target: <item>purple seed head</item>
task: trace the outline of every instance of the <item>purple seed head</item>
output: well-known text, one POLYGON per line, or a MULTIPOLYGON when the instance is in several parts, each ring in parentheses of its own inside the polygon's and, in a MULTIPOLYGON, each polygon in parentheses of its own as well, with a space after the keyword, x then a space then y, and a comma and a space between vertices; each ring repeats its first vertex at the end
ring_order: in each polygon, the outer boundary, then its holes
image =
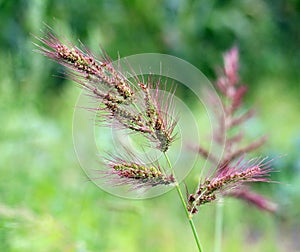
POLYGON ((48 30, 42 38, 37 38, 43 45, 36 45, 38 48, 38 52, 54 60, 68 69, 67 76, 79 84, 84 89, 88 91, 89 95, 102 105, 98 108, 93 110, 104 112, 102 121, 109 122, 119 122, 116 124, 108 124, 131 130, 132 132, 141 133, 151 141, 155 142, 158 149, 164 153, 168 150, 174 138, 173 131, 177 122, 170 118, 171 102, 173 93, 166 97, 160 95, 159 88, 159 82, 155 85, 149 78, 147 83, 141 83, 138 81, 135 83, 130 82, 120 71, 116 70, 111 61, 107 56, 99 61, 95 58, 91 52, 86 49, 84 51, 75 46, 70 43, 65 44, 52 33, 48 30), (155 93, 150 89, 155 86, 155 93), (135 103, 139 98, 141 104, 135 103), (143 97, 136 97, 137 93, 143 97))
POLYGON ((206 178, 198 187, 195 193, 188 196, 188 208, 190 212, 197 212, 197 207, 206 203, 216 200, 218 196, 226 194, 233 189, 237 189, 244 184, 250 182, 264 182, 268 181, 268 177, 271 170, 270 167, 270 161, 265 162, 265 159, 259 160, 261 159, 252 160, 245 162, 242 158, 234 164, 223 164, 224 167, 218 168, 216 172, 210 178, 206 178))

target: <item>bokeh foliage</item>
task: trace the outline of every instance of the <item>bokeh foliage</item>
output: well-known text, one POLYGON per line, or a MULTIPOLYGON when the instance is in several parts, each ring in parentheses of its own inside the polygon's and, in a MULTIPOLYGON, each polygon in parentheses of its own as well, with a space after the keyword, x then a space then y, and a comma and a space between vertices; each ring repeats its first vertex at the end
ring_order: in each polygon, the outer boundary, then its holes
MULTIPOLYGON (((88 1, 46 0, 0 0, 0 116, 1 120, 0 143, 1 160, 0 165, 0 251, 195 251, 195 245, 174 191, 159 198, 142 202, 119 199, 105 193, 87 180, 77 161, 72 144, 72 117, 74 105, 79 92, 70 81, 52 76, 63 69, 37 54, 33 53, 33 34, 38 35, 46 22, 58 33, 75 42, 78 38, 94 52, 99 52, 99 43, 113 59, 117 59, 118 53, 122 56, 148 52, 166 53, 185 59, 197 67, 213 81, 215 67, 222 62, 222 53, 233 45, 238 45, 241 53, 241 75, 250 88, 246 106, 254 104, 259 108, 259 116, 248 125, 247 130, 250 137, 267 131, 270 138, 269 144, 260 154, 278 155, 289 154, 276 160, 275 167, 280 171, 272 176, 282 184, 260 185, 256 188, 278 202, 282 209, 279 217, 260 212, 234 200, 225 201, 224 224, 224 251, 295 251, 299 249, 300 181, 300 84, 300 28, 300 2, 295 0, 286 1, 280 0, 207 1, 159 0, 150 1, 128 0, 92 0, 88 1)), ((214 205, 203 208, 197 219, 197 225, 206 251, 212 251, 214 236, 214 205)), ((187 95, 183 90, 181 95, 187 95)))

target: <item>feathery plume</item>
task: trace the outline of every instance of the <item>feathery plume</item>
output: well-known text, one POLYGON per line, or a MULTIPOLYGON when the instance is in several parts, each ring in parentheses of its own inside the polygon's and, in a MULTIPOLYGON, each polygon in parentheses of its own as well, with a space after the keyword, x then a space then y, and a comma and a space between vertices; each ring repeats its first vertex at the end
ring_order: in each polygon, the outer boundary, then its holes
POLYGON ((160 165, 158 164, 144 165, 140 160, 136 161, 127 161, 120 158, 115 157, 112 159, 107 160, 107 166, 111 169, 101 172, 105 175, 104 177, 109 179, 109 181, 113 182, 112 184, 116 186, 121 185, 131 185, 134 189, 141 188, 145 188, 143 189, 154 187, 160 185, 171 185, 175 182, 175 178, 171 175, 167 175, 160 165))
POLYGON ((38 48, 38 52, 54 60, 68 69, 67 76, 79 84, 84 89, 88 91, 89 95, 102 105, 96 110, 106 112, 101 116, 105 116, 107 122, 117 121, 122 128, 129 129, 137 133, 141 133, 150 140, 156 142, 157 148, 163 152, 166 152, 174 139, 173 133, 176 123, 171 117, 169 112, 171 108, 167 106, 162 107, 163 99, 159 94, 159 82, 155 85, 148 78, 148 83, 141 83, 136 78, 136 83, 130 82, 120 71, 116 70, 112 62, 107 56, 103 57, 100 61, 96 59, 92 53, 86 49, 83 51, 70 43, 65 44, 48 30, 43 37, 38 39, 43 45, 36 45, 38 48), (151 88, 155 86, 155 92, 152 95, 151 88), (145 97, 136 97, 137 93, 145 97), (142 101, 143 104, 136 103, 137 100, 142 101))
MULTIPOLYGON (((218 121, 219 128, 216 135, 213 140, 221 147, 225 138, 224 147, 224 152, 219 165, 217 159, 207 149, 202 146, 198 146, 196 149, 201 156, 210 160, 217 168, 216 174, 222 175, 229 165, 230 168, 232 162, 242 157, 246 154, 254 151, 260 147, 266 142, 267 138, 263 136, 251 142, 245 146, 242 143, 244 135, 241 129, 242 124, 246 122, 254 115, 254 110, 250 109, 241 114, 240 110, 243 104, 243 100, 247 90, 246 86, 240 84, 240 78, 238 74, 239 62, 239 53, 237 47, 234 47, 225 53, 223 58, 224 64, 223 68, 217 72, 218 77, 216 81, 216 86, 220 93, 221 100, 224 110, 224 116, 219 115, 220 111, 215 111, 218 121)), ((264 197, 260 196, 259 200, 255 200, 259 197, 252 197, 254 193, 244 187, 243 193, 239 193, 239 190, 231 190, 226 193, 223 193, 224 196, 229 196, 244 200, 256 206, 260 209, 268 211, 277 209, 274 207, 268 207, 264 208, 264 206, 269 206, 269 200, 265 199, 265 204, 262 204, 264 197)), ((210 99, 212 104, 214 103, 215 96, 211 95, 210 99)))
POLYGON ((265 159, 260 160, 258 159, 245 162, 242 158, 233 165, 225 165, 224 167, 217 169, 214 175, 210 178, 205 179, 198 187, 195 193, 188 196, 188 210, 193 214, 197 213, 197 207, 215 200, 221 195, 225 195, 234 189, 234 191, 238 191, 241 186, 245 183, 250 182, 264 182, 268 181, 268 177, 271 170, 270 167, 270 162, 265 162, 265 159))

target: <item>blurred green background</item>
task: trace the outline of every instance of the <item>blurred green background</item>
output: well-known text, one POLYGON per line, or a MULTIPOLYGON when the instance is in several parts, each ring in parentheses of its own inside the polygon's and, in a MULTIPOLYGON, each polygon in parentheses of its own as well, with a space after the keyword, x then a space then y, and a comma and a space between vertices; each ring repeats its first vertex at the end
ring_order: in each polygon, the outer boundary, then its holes
MULTIPOLYGON (((159 0, 149 1, 127 0, 86 1, 48 0, 0 0, 0 116, 1 120, 0 141, 0 251, 196 251, 195 243, 177 196, 174 191, 158 198, 142 201, 133 201, 117 198, 104 192, 87 180, 77 161, 72 142, 72 119, 75 102, 80 91, 72 82, 52 76, 63 69, 34 51, 32 34, 40 35, 45 23, 49 25, 58 33, 74 41, 78 38, 94 52, 99 52, 99 43, 113 59, 133 54, 151 52, 171 54, 192 63, 213 81, 215 67, 222 64, 222 53, 233 45, 239 45, 241 62, 240 75, 250 87, 245 106, 256 105, 259 117, 249 123, 248 135, 267 132, 270 140, 257 154, 274 156, 287 155, 275 161, 275 169, 279 171, 271 177, 281 183, 255 186, 258 190, 279 204, 279 216, 274 216, 232 199, 225 200, 223 251, 300 251, 300 82, 300 2, 296 0, 262 1, 258 0, 228 1, 159 0)), ((214 241, 215 204, 202 207, 195 221, 206 252, 213 251, 214 241)))

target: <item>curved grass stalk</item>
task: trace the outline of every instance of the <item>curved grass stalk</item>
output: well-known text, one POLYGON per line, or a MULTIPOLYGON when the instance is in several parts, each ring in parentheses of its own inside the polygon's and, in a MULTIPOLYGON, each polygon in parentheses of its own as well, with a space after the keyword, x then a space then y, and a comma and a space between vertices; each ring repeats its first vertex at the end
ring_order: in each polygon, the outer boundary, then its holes
POLYGON ((175 180, 175 186, 181 202, 185 212, 186 216, 188 219, 190 226, 192 230, 195 241, 199 252, 203 252, 203 250, 198 234, 194 223, 192 217, 193 217, 189 212, 181 190, 178 182, 176 178, 175 173, 169 158, 167 154, 164 151, 165 160, 166 158, 169 167, 175 180))
POLYGON ((217 204, 216 208, 216 212, 215 231, 215 237, 214 242, 215 240, 214 248, 214 252, 221 252, 222 242, 223 224, 223 219, 224 213, 223 208, 224 210, 224 203, 222 198, 217 204))

